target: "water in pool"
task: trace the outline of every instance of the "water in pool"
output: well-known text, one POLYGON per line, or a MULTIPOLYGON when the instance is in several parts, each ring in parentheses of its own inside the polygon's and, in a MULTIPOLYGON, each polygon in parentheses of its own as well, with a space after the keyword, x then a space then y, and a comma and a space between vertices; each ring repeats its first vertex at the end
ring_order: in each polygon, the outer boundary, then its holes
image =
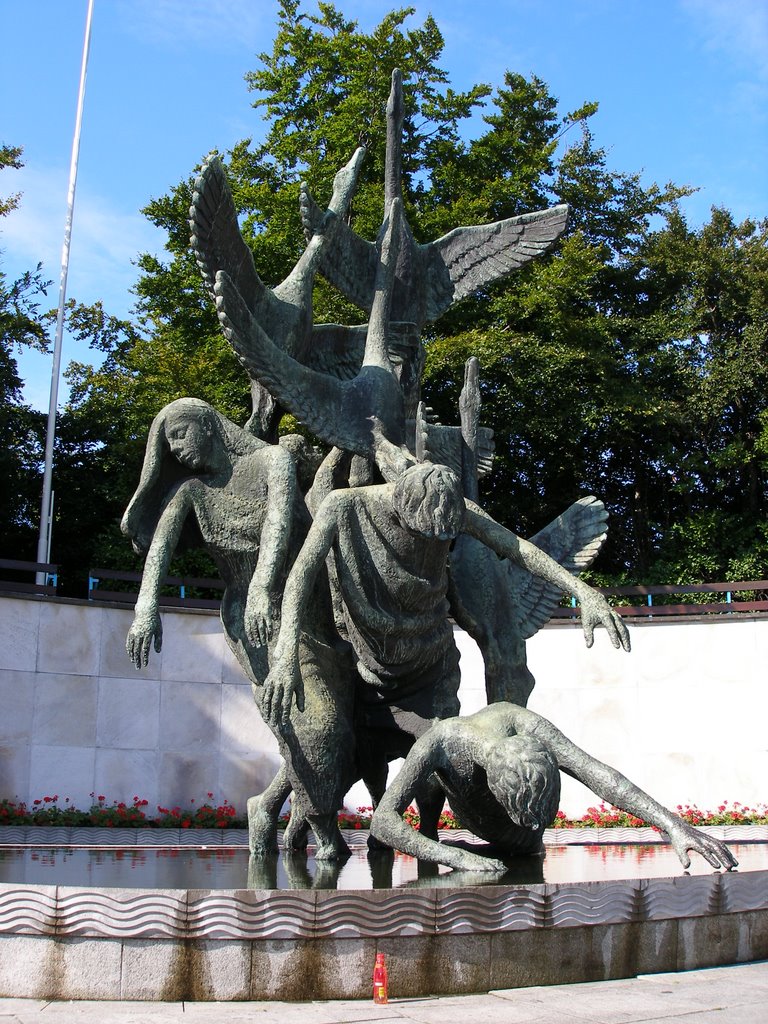
MULTIPOLYGON (((561 883, 615 879, 679 876, 684 872, 671 847, 657 845, 549 846, 545 857, 513 860, 505 876, 452 872, 445 868, 421 864, 409 856, 384 852, 369 856, 365 850, 355 850, 344 865, 317 863, 311 854, 284 854, 251 862, 247 851, 241 848, 81 848, 57 847, 0 848, 0 883, 160 889, 339 889, 358 890, 426 886, 465 886, 469 884, 512 884, 561 883)), ((730 844, 740 864, 739 871, 768 870, 768 844, 730 844)), ((690 874, 705 874, 714 870, 699 856, 693 853, 690 874)))

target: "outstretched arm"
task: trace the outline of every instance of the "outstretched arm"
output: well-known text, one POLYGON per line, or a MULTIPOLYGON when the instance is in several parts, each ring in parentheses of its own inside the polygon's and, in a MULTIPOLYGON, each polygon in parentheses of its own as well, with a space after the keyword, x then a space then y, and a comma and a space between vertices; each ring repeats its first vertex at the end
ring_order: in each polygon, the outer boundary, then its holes
POLYGON ((344 500, 344 492, 333 492, 323 502, 287 579, 283 597, 280 633, 272 655, 272 667, 265 681, 262 693, 262 710, 266 718, 274 725, 287 723, 290 713, 292 698, 295 692, 298 707, 303 708, 299 659, 299 645, 302 623, 313 586, 331 547, 337 528, 338 505, 344 500))
POLYGON ((137 669, 147 666, 151 647, 153 643, 156 652, 160 652, 162 644, 162 626, 159 614, 159 593, 162 580, 167 573, 171 559, 178 543, 184 523, 193 503, 192 487, 188 482, 179 487, 162 512, 153 535, 145 563, 140 590, 136 604, 134 618, 126 640, 126 649, 129 657, 137 669))
POLYGON ((424 861, 443 864, 455 869, 503 873, 507 869, 502 862, 432 840, 422 835, 403 820, 402 814, 415 798, 418 791, 439 766, 444 757, 440 733, 440 725, 436 725, 414 744, 397 776, 387 789, 372 817, 370 831, 375 838, 395 849, 424 861))
POLYGON ((667 833, 674 849, 685 868, 690 866, 689 850, 696 850, 715 868, 722 867, 729 870, 737 865, 736 859, 725 844, 702 833, 687 824, 616 770, 592 757, 573 743, 548 721, 531 712, 519 709, 522 713, 515 712, 519 731, 535 735, 552 751, 561 769, 585 785, 601 798, 667 833))
POLYGON ((249 586, 244 617, 246 637, 256 646, 266 645, 272 637, 274 624, 280 616, 280 582, 287 555, 293 523, 293 512, 297 488, 295 469, 290 453, 276 445, 268 445, 252 457, 260 462, 255 470, 266 474, 267 492, 267 509, 261 533, 258 562, 249 586))
POLYGON ((477 538, 501 556, 509 559, 527 571, 548 581, 575 595, 580 602, 582 623, 587 646, 591 647, 594 641, 594 627, 600 623, 605 627, 614 647, 630 651, 630 642, 628 630, 618 614, 611 609, 604 597, 569 572, 539 548, 503 527, 488 516, 474 503, 467 501, 464 528, 465 532, 477 538))

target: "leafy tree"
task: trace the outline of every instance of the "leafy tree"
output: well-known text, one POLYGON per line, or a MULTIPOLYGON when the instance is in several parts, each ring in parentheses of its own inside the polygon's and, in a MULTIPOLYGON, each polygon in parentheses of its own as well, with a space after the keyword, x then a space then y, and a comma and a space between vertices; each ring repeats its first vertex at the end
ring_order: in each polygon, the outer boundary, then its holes
POLYGON ((662 287, 671 279, 679 331, 675 343, 686 364, 689 382, 684 425, 673 439, 669 475, 676 516, 668 524, 655 572, 673 580, 687 581, 698 578, 745 579, 763 577, 768 571, 768 548, 766 537, 768 446, 766 442, 768 379, 768 221, 736 223, 727 210, 713 208, 710 221, 697 231, 690 231, 681 219, 676 219, 645 253, 649 281, 662 279, 662 287))
MULTIPOLYGON (((533 533, 582 493, 594 492, 612 512, 610 538, 599 567, 604 579, 652 581, 766 573, 764 519, 768 414, 765 403, 766 285, 765 224, 737 224, 721 210, 699 231, 690 230, 677 206, 688 190, 671 184, 643 186, 639 175, 612 170, 591 132, 594 101, 563 115, 544 82, 509 71, 496 91, 484 84, 457 94, 440 64, 443 40, 433 18, 409 29, 410 7, 390 12, 369 34, 325 1, 309 14, 298 0, 281 0, 274 44, 246 80, 266 121, 262 143, 243 140, 225 157, 243 230, 263 279, 272 286, 285 277, 303 248, 298 201, 300 180, 306 180, 321 203, 328 199, 334 172, 361 142, 369 148, 350 216, 356 231, 373 239, 382 221, 386 100, 392 68, 402 68, 405 84, 404 203, 416 239, 428 241, 461 224, 487 222, 567 201, 572 209, 569 229, 553 254, 460 304, 428 331, 425 396, 444 422, 455 422, 465 358, 480 355, 485 422, 495 428, 498 457, 483 500, 493 515, 523 533, 533 533), (482 131, 470 141, 464 137, 463 122, 481 106, 485 113, 482 131)), ((91 424, 102 439, 105 479, 119 467, 132 488, 149 422, 161 405, 186 393, 204 398, 242 423, 248 414, 247 381, 224 342, 189 247, 187 218, 193 180, 187 180, 147 206, 145 213, 169 236, 164 258, 140 257, 136 322, 101 330, 94 310, 77 313, 107 356, 103 368, 74 367, 72 414, 91 424)), ((314 297, 315 320, 359 323, 363 315, 322 281, 314 297)))
MULTIPOLYGON (((19 348, 29 346, 45 350, 47 343, 45 331, 39 312, 40 296, 45 294, 46 285, 39 265, 11 282, 0 267, 0 436, 3 440, 0 449, 0 478, 4 483, 4 499, 0 505, 0 534, 3 540, 4 556, 34 560, 38 524, 41 481, 40 465, 44 431, 44 418, 22 401, 22 381, 19 376, 16 353, 19 348)), ((0 148, 0 169, 21 167, 22 149, 2 144, 0 148)), ((20 194, 13 194, 5 198, 0 197, 0 216, 7 216, 18 206, 20 194)))

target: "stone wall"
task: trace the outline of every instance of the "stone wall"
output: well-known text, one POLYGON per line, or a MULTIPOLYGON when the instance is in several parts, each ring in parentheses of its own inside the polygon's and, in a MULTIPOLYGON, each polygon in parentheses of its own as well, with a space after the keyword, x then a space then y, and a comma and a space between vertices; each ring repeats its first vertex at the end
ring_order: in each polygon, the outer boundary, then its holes
POLYGON ((130 663, 123 647, 133 611, 88 604, 0 598, 0 648, 3 652, 0 686, 3 714, 0 723, 0 795, 27 799, 56 794, 69 797, 79 806, 88 806, 91 793, 130 802, 135 794, 148 800, 152 811, 158 802, 188 806, 191 798, 199 802, 210 791, 218 798, 226 797, 243 811, 245 798, 268 784, 279 762, 275 742, 256 711, 251 690, 225 644, 216 614, 163 612, 164 634, 162 653, 152 653, 149 668, 138 673, 130 663))
MULTIPOLYGON (((141 673, 132 668, 122 646, 132 617, 129 610, 76 602, 1 597, 0 602, 0 795, 28 800, 54 794, 85 807, 92 793, 130 802, 135 794, 148 800, 150 807, 201 800, 209 791, 243 809, 246 798, 270 781, 278 762, 275 741, 257 713, 249 688, 224 642, 218 616, 201 611, 163 612, 164 648, 141 673)), ((529 706, 552 719, 582 748, 614 765, 665 803, 694 802, 710 808, 727 799, 749 804, 765 800, 768 769, 764 720, 768 701, 762 674, 768 653, 768 622, 741 619, 733 622, 660 623, 633 628, 631 655, 613 650, 603 633, 587 651, 580 629, 566 625, 545 629, 529 642, 529 663, 538 682, 529 706)), ((476 647, 466 635, 456 632, 462 656, 462 705, 466 714, 483 704, 482 662, 476 647)), ((579 813, 596 800, 582 787, 566 779, 562 804, 568 813, 579 813)), ((350 807, 370 802, 360 786, 349 795, 350 807)))

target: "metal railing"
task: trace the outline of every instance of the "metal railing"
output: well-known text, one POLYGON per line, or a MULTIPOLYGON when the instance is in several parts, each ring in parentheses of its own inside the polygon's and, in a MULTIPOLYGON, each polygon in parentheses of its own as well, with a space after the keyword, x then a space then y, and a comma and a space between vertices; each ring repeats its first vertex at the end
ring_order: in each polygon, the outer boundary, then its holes
MULTIPOLYGON (((644 585, 597 588, 623 617, 648 620, 672 617, 716 615, 758 614, 768 612, 768 579, 679 585, 644 585), (708 600, 691 600, 695 595, 708 596, 708 600)), ((58 564, 8 559, 0 559, 0 593, 57 596, 59 568, 58 564), (38 574, 45 574, 45 584, 37 583, 38 574)), ((162 581, 160 606, 219 609, 221 601, 219 595, 224 589, 224 581, 214 578, 166 576, 162 581)), ((89 571, 88 596, 90 601, 109 602, 134 606, 142 578, 142 573, 92 567, 89 571)), ((558 607, 552 616, 556 619, 577 619, 581 612, 574 597, 569 606, 558 607)))
MULTIPOLYGON (((92 567, 89 571, 88 600, 135 605, 142 577, 142 573, 92 567), (116 581, 135 584, 135 589, 106 589, 101 584, 116 581)), ((189 591, 223 591, 225 586, 222 580, 213 578, 205 578, 166 576, 161 580, 161 586, 167 593, 160 592, 159 606, 176 607, 189 607, 219 609, 221 602, 220 598, 202 597, 189 591), (167 594, 168 589, 176 590, 177 594, 167 594)))
MULTIPOLYGON (((755 580, 681 585, 638 585, 596 589, 607 597, 614 608, 622 617, 652 619, 657 617, 752 613, 768 612, 768 597, 755 597, 768 591, 768 580, 755 580), (713 599, 708 601, 671 601, 675 596, 711 594, 713 599), (625 603, 628 598, 643 598, 642 603, 625 603)), ((572 597, 570 607, 561 607, 556 610, 554 618, 577 618, 580 612, 576 599, 572 597)))
POLYGON ((0 592, 23 594, 36 594, 44 596, 55 596, 57 591, 58 577, 58 564, 8 559, 0 559, 0 592), (44 583, 37 582, 38 574, 45 579, 44 583), (26 579, 27 575, 32 577, 31 582, 26 579))

